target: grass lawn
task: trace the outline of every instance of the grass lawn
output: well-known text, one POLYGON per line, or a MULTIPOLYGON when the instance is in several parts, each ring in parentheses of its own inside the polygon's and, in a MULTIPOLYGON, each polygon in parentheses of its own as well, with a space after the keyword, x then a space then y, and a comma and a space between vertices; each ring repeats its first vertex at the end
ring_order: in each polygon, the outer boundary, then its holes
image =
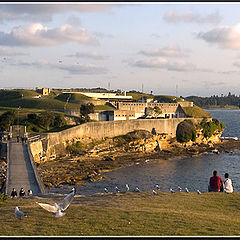
POLYGON ((76 196, 73 202, 66 211, 66 215, 61 218, 55 218, 54 214, 47 212, 35 203, 35 201, 49 203, 59 202, 64 197, 47 198, 21 199, 12 200, 10 199, 0 204, 1 236, 68 236, 185 236, 227 236, 240 235, 240 193, 229 194, 219 193, 202 193, 200 196, 195 193, 179 193, 171 194, 167 192, 157 192, 160 194, 152 196, 151 192, 137 193, 127 192, 129 193, 110 194, 88 197, 80 196, 76 196), (21 221, 14 216, 14 209, 16 205, 23 211, 29 215, 21 221))

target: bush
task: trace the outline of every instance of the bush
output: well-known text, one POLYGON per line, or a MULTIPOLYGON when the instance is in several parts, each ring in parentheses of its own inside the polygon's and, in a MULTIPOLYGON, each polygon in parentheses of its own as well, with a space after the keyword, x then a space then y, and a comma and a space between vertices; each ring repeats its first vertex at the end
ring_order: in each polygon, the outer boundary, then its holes
POLYGON ((196 130, 193 124, 194 123, 189 123, 189 121, 187 120, 184 121, 179 123, 177 127, 176 133, 177 141, 180 142, 189 142, 190 140, 195 141, 196 139, 196 130))
POLYGON ((204 137, 208 138, 212 136, 214 132, 218 130, 219 131, 224 131, 222 130, 226 127, 225 126, 223 123, 216 119, 213 119, 213 120, 209 122, 203 121, 200 123, 200 126, 203 130, 204 137))
POLYGON ((78 141, 75 143, 69 144, 66 148, 67 151, 72 154, 80 154, 84 152, 85 149, 86 151, 86 147, 85 144, 81 143, 83 142, 78 141))
POLYGON ((4 113, 0 116, 0 130, 3 131, 8 131, 10 127, 10 125, 13 125, 14 123, 15 118, 16 120, 16 115, 15 111, 8 111, 4 113))
POLYGON ((6 201, 8 197, 6 197, 8 196, 3 193, 0 193, 0 202, 6 201))

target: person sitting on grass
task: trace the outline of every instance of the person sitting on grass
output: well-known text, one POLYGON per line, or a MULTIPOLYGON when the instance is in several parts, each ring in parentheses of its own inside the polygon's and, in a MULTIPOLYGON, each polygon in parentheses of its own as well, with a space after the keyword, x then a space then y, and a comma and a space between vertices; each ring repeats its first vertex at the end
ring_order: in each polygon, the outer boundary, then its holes
POLYGON ((222 179, 218 176, 218 174, 216 170, 213 171, 213 176, 210 178, 208 190, 210 192, 218 192, 223 191, 224 187, 224 183, 222 179))
POLYGON ((226 173, 225 174, 224 184, 225 186, 223 191, 226 193, 232 193, 233 191, 232 181, 229 177, 229 175, 230 174, 226 173))

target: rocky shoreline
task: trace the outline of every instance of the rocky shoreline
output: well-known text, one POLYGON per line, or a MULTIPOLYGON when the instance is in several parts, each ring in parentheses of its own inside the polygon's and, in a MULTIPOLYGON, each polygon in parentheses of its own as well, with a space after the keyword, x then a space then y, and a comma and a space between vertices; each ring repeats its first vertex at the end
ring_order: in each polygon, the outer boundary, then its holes
POLYGON ((89 153, 79 156, 67 156, 59 158, 53 161, 49 161, 39 165, 39 170, 46 186, 50 188, 53 187, 57 187, 68 184, 82 186, 88 181, 92 182, 96 181, 100 181, 104 179, 104 172, 112 171, 117 169, 146 161, 152 159, 161 159, 165 160, 176 159, 199 156, 201 155, 226 153, 231 154, 235 150, 240 150, 240 140, 228 139, 224 139, 219 143, 208 145, 210 144, 193 144, 191 145, 181 144, 174 142, 166 149, 150 152, 142 152, 126 151, 122 148, 115 149, 111 151, 94 154, 89 153))

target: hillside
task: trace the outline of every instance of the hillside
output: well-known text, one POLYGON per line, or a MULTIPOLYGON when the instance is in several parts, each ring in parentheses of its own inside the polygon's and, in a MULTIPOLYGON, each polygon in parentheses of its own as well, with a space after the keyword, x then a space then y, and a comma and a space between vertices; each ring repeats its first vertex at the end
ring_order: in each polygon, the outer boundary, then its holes
POLYGON ((158 191, 158 195, 154 195, 150 192, 135 193, 133 192, 113 194, 107 194, 85 197, 80 195, 76 196, 73 202, 66 211, 66 215, 61 218, 56 219, 53 213, 47 212, 35 203, 35 201, 53 204, 62 200, 64 196, 57 196, 50 198, 45 197, 41 198, 9 200, 0 204, 0 221, 2 222, 1 231, 1 236, 234 236, 239 236, 240 214, 239 207, 240 197, 239 193, 228 194, 220 193, 203 193, 199 195, 194 192, 190 193, 178 192, 174 194, 158 191), (19 207, 21 211, 25 212, 29 216, 21 221, 14 216, 14 211, 15 206, 19 207))
POLYGON ((199 118, 211 118, 211 114, 207 112, 203 109, 195 105, 192 107, 182 107, 184 111, 187 115, 188 117, 199 118))

